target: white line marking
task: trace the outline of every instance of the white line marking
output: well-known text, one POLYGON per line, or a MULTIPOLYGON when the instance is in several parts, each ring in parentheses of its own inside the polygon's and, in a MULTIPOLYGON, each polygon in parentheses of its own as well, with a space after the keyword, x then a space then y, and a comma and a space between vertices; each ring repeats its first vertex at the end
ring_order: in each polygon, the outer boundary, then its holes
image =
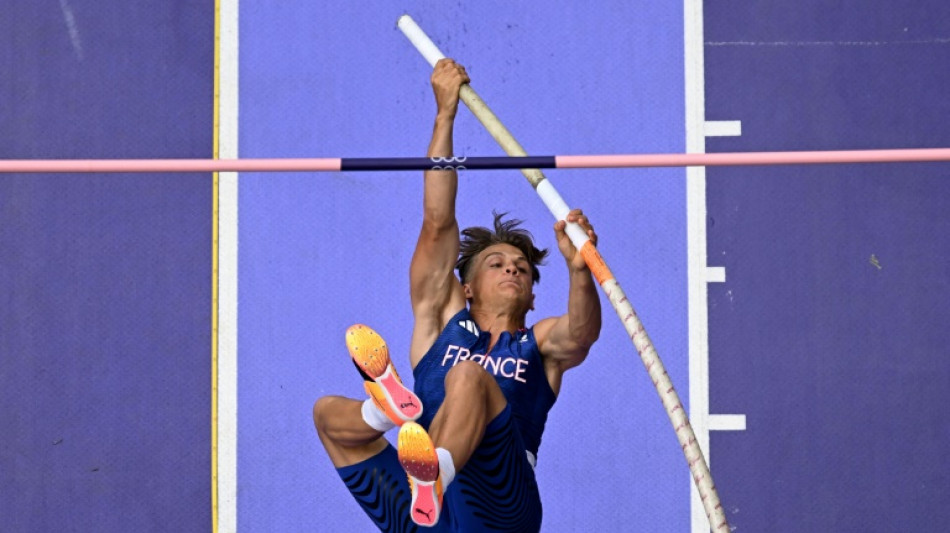
POLYGON ((745 415, 737 414, 718 414, 709 416, 709 429, 712 431, 742 431, 746 430, 746 419, 745 415))
POLYGON ((59 2, 64 18, 72 46, 78 60, 82 62, 84 55, 78 27, 75 19, 74 14, 67 0, 60 0, 59 2))
MULTIPOLYGON (((238 380, 237 342, 238 318, 238 173, 219 173, 219 228, 218 243, 219 257, 218 288, 219 294, 218 313, 218 527, 217 533, 237 533, 237 476, 238 380)), ((218 140, 219 157, 223 159, 238 158, 239 64, 238 58, 239 0, 220 0, 219 9, 220 24, 219 33, 219 109, 218 140)))
POLYGON ((941 45, 950 44, 950 38, 933 38, 935 39, 899 41, 714 41, 706 42, 704 46, 715 47, 805 47, 828 46, 859 47, 870 47, 904 45, 941 45))
MULTIPOLYGON (((689 403, 690 419, 698 445, 705 455, 707 464, 711 466, 709 449, 708 336, 706 225, 706 175, 704 167, 690 167, 686 169, 687 189, 688 304, 689 364, 689 403)), ((705 153, 705 124, 703 0, 684 0, 684 57, 686 153, 705 153)), ((708 533, 710 528, 703 504, 695 484, 691 484, 690 521, 692 533, 708 533)))
POLYGON ((722 283, 726 281, 726 272, 725 267, 706 267, 706 281, 709 283, 722 283))
POLYGON ((738 136, 742 135, 741 121, 735 120, 737 121, 704 121, 704 133, 706 137, 715 137, 738 136))

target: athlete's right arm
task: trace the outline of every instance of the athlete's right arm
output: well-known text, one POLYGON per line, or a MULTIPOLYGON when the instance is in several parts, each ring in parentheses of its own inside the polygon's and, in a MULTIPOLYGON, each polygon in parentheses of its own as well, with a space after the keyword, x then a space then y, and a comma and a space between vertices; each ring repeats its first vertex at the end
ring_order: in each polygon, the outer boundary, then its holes
MULTIPOLYGON (((414 367, 434 342, 449 318, 465 306, 465 300, 461 285, 454 274, 454 267, 459 251, 459 230, 455 212, 455 205, 458 179, 456 170, 433 171, 428 169, 424 174, 423 222, 410 267, 410 288, 414 319, 414 325, 410 350, 410 363, 414 367)), ((454 121, 458 108, 458 95, 460 86, 470 80, 462 67, 450 59, 443 59, 436 64, 431 80, 438 110, 427 156, 432 157, 451 157, 453 153, 453 133, 454 121)))

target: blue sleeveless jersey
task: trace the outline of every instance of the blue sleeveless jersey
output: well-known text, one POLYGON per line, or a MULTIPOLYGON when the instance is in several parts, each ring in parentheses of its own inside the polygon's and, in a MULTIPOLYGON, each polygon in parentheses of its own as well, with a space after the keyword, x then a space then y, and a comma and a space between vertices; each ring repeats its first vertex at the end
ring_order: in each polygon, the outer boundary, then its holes
POLYGON ((503 332, 494 347, 487 353, 491 338, 490 332, 482 332, 470 315, 468 309, 463 309, 450 320, 432 346, 413 370, 415 391, 424 405, 423 414, 418 421, 427 430, 444 399, 444 381, 448 370, 460 361, 469 360, 479 364, 494 376, 511 408, 518 428, 527 450, 537 456, 548 412, 557 399, 546 377, 533 328, 519 331, 515 333, 503 332))

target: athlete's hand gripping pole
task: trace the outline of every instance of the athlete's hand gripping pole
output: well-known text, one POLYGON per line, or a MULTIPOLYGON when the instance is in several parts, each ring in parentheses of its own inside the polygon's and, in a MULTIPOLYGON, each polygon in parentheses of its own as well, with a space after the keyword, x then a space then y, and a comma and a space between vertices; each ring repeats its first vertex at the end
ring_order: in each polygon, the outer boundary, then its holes
MULTIPOLYGON (((730 531, 725 515, 707 465, 684 409, 661 361, 635 311, 601 256, 582 228, 577 223, 568 223, 566 230, 576 248, 580 250, 589 267, 620 318, 653 382, 677 435, 712 529, 717 533, 730 531)), ((509 156, 520 157, 527 156, 526 152, 472 88, 467 84, 460 87, 460 98, 509 156)), ((520 169, 557 220, 565 220, 570 208, 539 169, 520 169)), ((409 15, 403 15, 396 24, 432 67, 445 56, 409 15)))

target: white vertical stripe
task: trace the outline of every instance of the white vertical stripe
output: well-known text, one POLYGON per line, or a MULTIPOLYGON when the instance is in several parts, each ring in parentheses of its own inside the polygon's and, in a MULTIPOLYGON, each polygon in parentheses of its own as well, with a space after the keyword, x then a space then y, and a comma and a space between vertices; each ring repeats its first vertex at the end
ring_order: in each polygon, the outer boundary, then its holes
MULTIPOLYGON (((711 470, 711 459, 709 451, 708 334, 705 167, 688 167, 686 171, 687 187, 688 277, 689 363, 689 416, 697 440, 711 470)), ((703 0, 684 0, 684 34, 686 149, 687 153, 705 153, 705 125, 703 0)), ((711 529, 695 484, 691 484, 691 533, 706 533, 711 529)))
MULTIPOLYGON (((238 281, 238 173, 219 173, 219 264, 218 281, 219 285, 218 358, 218 479, 218 533, 237 533, 237 325, 238 281)), ((233 159, 238 157, 238 27, 239 0, 220 0, 219 86, 219 158, 233 159)))

